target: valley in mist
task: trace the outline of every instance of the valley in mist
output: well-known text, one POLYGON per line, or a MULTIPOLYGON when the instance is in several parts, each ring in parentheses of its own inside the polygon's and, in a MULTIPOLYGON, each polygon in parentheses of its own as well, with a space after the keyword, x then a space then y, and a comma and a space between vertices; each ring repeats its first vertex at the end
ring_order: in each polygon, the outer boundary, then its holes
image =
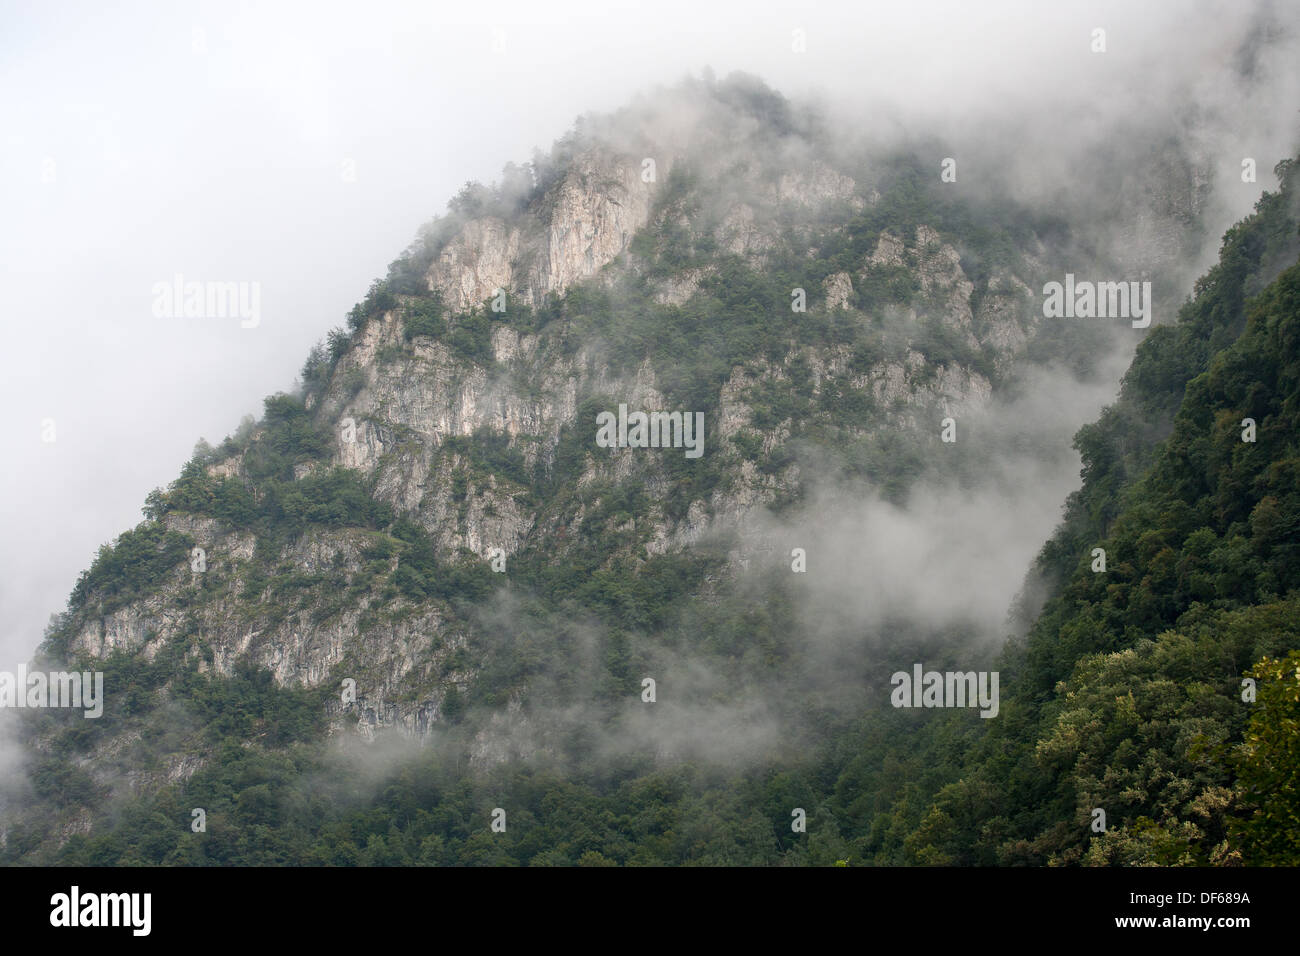
MULTIPOLYGON (((105 714, 4 706, 0 859, 20 864, 840 865, 1295 862, 1256 804, 1266 770, 1225 753, 1278 731, 1285 702, 1248 714, 1230 707, 1239 680, 1294 652, 1289 372, 1261 337, 1286 341, 1296 249, 1297 25, 1285 4, 1106 6, 880 9, 599 11, 575 6, 553 20, 510 7, 457 18, 405 3, 309 16, 204 9, 100 24, 111 38, 141 27, 178 78, 168 89, 90 49, 82 66, 5 111, 10 124, 6 281, 15 317, 5 396, 22 426, 11 448, 2 581, 6 667, 102 673, 105 714), (700 422, 699 446, 628 441, 626 410, 700 422), (1114 670, 1151 667, 1127 683, 1156 702, 1100 725, 1114 670), (972 676, 960 704, 896 688, 926 671, 972 676), (1061 316, 1048 302, 1051 283, 1097 285, 1095 314, 1061 316), (1243 452, 1228 426, 1250 413, 1266 438, 1243 452), (1178 649, 1211 635, 1225 645, 1196 656, 1197 675, 1178 649), (1169 721, 1162 693, 1178 682, 1192 688, 1169 721)), ((67 60, 45 44, 56 22, 29 11, 5 45, 11 78, 67 60)))

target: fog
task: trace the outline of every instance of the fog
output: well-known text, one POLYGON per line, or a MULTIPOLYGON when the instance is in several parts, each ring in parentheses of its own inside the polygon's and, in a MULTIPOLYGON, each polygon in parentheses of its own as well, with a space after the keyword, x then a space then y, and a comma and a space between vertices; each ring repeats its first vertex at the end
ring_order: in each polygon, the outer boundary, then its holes
MULTIPOLYGON (((1206 263, 1219 233, 1273 185, 1270 168, 1296 148, 1296 12, 1286 6, 1229 2, 1130 4, 762 4, 487 3, 464 6, 382 2, 369 4, 233 4, 5 5, 0 40, 0 279, 6 318, 0 396, 11 420, 2 480, 4 546, 0 550, 0 665, 11 669, 30 653, 98 546, 139 521, 144 495, 174 478, 199 437, 217 442, 270 393, 290 388, 308 351, 467 179, 493 180, 507 161, 522 162, 563 134, 579 113, 609 110, 691 73, 745 70, 788 96, 822 102, 847 142, 905 134, 938 136, 953 147, 965 178, 992 161, 1026 201, 1069 211, 1114 201, 1127 185, 1111 168, 1079 170, 1074 147, 1105 142, 1122 158, 1131 134, 1162 123, 1181 130, 1214 171, 1206 263), (157 318, 151 308, 155 283, 185 279, 258 283, 260 320, 157 318), (1256 34, 1274 37, 1257 63, 1241 62, 1241 41, 1256 34), (1242 157, 1258 160, 1258 183, 1240 182, 1242 157), (1089 50, 1097 27, 1106 30, 1106 53, 1089 50), (1010 129, 1024 148, 1006 150, 1010 129)), ((996 578, 979 584, 981 622, 995 622, 1078 477, 1068 456, 1032 480, 1035 496, 1024 503, 1014 484, 991 500, 938 500, 923 514, 869 500, 848 524, 824 530, 829 555, 864 533, 867 550, 901 535, 913 550, 887 555, 897 574, 943 562, 996 578), (982 566, 979 543, 1004 519, 1017 530, 1004 567, 982 566), (971 534, 966 549, 934 550, 954 523, 971 534)), ((1105 384, 1062 397, 1065 419, 1051 421, 1058 443, 1109 399, 1105 384)), ((896 602, 922 602, 939 615, 961 611, 930 587, 887 579, 873 586, 896 602)))

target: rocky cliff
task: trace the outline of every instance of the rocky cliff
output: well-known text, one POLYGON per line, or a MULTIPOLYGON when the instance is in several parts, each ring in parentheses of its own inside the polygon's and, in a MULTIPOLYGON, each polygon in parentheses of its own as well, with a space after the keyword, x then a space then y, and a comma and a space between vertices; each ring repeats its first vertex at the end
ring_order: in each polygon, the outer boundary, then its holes
MULTIPOLYGON (((682 574, 681 594, 702 600, 768 550, 767 515, 798 504, 813 479, 810 450, 856 456, 860 473, 892 495, 938 463, 930 453, 944 419, 978 415, 1048 356, 1061 365, 1112 345, 1113 329, 1044 327, 1037 289, 1066 268, 1133 269, 1096 252, 1080 263, 1084 241, 1036 232, 1041 215, 944 197, 919 160, 873 155, 846 160, 814 122, 801 123, 779 96, 741 81, 684 91, 692 120, 665 128, 661 116, 683 116, 680 101, 590 122, 531 168, 526 186, 463 202, 428 231, 305 369, 299 410, 268 419, 200 457, 149 509, 159 552, 173 558, 127 588, 97 564, 46 646, 52 659, 169 661, 168 666, 228 677, 248 663, 269 670, 279 687, 319 690, 331 732, 369 736, 388 726, 420 738, 477 699, 485 716, 471 759, 491 762, 510 753, 492 727, 520 718, 528 676, 496 677, 477 691, 489 654, 481 610, 505 591, 547 593, 558 578, 634 588, 704 548, 714 560, 706 572, 682 574), (704 456, 693 464, 678 449, 606 448, 596 445, 596 412, 632 409, 704 413, 704 456)), ((129 755, 170 691, 163 673, 140 717, 125 716, 78 760, 99 783, 139 788, 191 775, 211 754, 197 733, 175 740, 151 771, 129 755)), ((1202 196, 1194 191, 1132 209, 1133 252, 1159 260, 1191 242, 1202 196)))

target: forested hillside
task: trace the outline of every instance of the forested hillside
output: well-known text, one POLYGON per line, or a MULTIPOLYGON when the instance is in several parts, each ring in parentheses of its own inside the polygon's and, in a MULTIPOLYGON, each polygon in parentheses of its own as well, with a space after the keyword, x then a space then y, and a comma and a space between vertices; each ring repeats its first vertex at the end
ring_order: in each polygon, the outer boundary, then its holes
MULTIPOLYGON (((1279 164, 1279 186, 1225 236, 1220 258, 1171 323, 1154 326, 1137 350, 1117 400, 1075 438, 1084 480, 1034 565, 1010 624, 990 634, 985 584, 947 582, 933 563, 949 544, 1018 578, 1026 569, 998 543, 1068 457, 1059 422, 1035 403, 1108 387, 1104 360, 1129 348, 1130 323, 1046 320, 1037 289, 1068 271, 1124 277, 1197 248, 1202 196, 1184 186, 1196 161, 1153 135, 1149 209, 1115 196, 1090 222, 1070 222, 997 188, 947 189, 926 143, 846 157, 821 119, 745 76, 685 88, 697 126, 659 142, 651 106, 586 123, 493 188, 469 184, 309 356, 296 391, 267 398, 262 415, 216 446, 202 442, 175 482, 147 496, 143 522, 100 550, 47 634, 38 663, 105 673, 104 717, 50 710, 24 713, 27 785, 0 806, 0 860, 9 863, 568 865, 1259 864, 1300 862, 1300 553, 1300 233, 1300 166, 1279 164), (1001 674, 998 714, 891 707, 889 675, 918 663, 1001 674), (598 445, 596 417, 622 405, 702 414, 705 452, 598 445), (1115 248, 1101 241, 1111 218, 1133 214, 1158 224, 1159 247, 1115 248)), ((1163 302, 1189 288, 1168 269, 1154 279, 1163 302)))
POLYGON ((918 858, 960 863, 1294 864, 1300 861, 1300 765, 1295 762, 1300 691, 1300 557, 1296 552, 1300 518, 1300 276, 1295 163, 1286 160, 1277 169, 1282 186, 1225 236, 1220 262, 1201 280, 1175 326, 1157 329, 1139 348, 1118 402, 1077 436, 1084 463, 1084 486, 1070 501, 1065 524, 1044 549, 1039 564, 1060 584, 1023 644, 1010 649, 1002 667, 1014 673, 1014 700, 976 750, 962 779, 939 793, 915 837, 918 858), (1106 813, 1105 833, 1092 831, 1096 809, 1106 813), (1245 678, 1258 682, 1258 697, 1246 701, 1245 678), (1097 571, 1094 547, 1105 551, 1105 571, 1097 571))

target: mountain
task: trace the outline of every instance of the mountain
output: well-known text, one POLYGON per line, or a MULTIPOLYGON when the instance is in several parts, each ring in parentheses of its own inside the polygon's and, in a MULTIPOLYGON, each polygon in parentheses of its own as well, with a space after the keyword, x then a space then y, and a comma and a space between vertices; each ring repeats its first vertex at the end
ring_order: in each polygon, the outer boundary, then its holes
MULTIPOLYGON (((825 114, 741 75, 682 83, 609 116, 585 117, 551 149, 487 186, 469 183, 309 355, 295 391, 276 395, 218 447, 201 442, 175 482, 147 496, 143 522, 100 550, 46 635, 36 666, 104 673, 104 716, 54 710, 24 713, 27 784, 7 792, 0 832, 6 862, 117 863, 956 863, 1275 860, 1289 853, 1254 816, 1275 772, 1284 699, 1264 672, 1296 646, 1290 625, 1294 371, 1286 362, 1296 257, 1294 169, 1226 239, 1221 260, 1179 315, 1161 307, 1186 293, 1206 230, 1209 160, 1153 129, 1119 189, 1093 189, 1086 211, 1018 200, 1013 178, 947 176, 940 142, 856 142, 825 114), (1002 674, 998 714, 893 707, 890 676, 918 665, 1002 674), (1100 282, 1149 281, 1158 321, 1047 318, 1039 289, 1075 275, 1100 282), (1085 481, 1041 554, 1078 469, 1069 436, 1108 396, 1141 339, 1118 401, 1078 436, 1085 481), (1137 696, 1104 733, 1090 724, 1112 708, 1118 673, 1137 696), (1260 432, 1247 452, 1233 445, 1229 419, 1253 412, 1260 432), (1232 702, 1250 667, 1263 683, 1253 712, 1232 702), (1105 806, 1112 826, 1097 840, 1087 830, 1092 807, 1105 806), (1183 666, 1196 680, 1183 698, 1168 691, 1183 666), (1039 553, 1010 626, 1003 614, 1039 553), (1109 571, 1092 576, 1091 548, 1107 548, 1109 571), (1260 740, 1237 767, 1238 742, 1260 740)), ((1075 157, 1082 182, 1105 181, 1102 153, 1075 157)))
POLYGON ((1076 437, 1084 463, 1082 488, 1069 498, 1065 521, 1039 555, 1039 569, 1054 582, 1054 594, 1024 638, 1008 648, 1001 666, 1015 692, 1003 708, 1009 719, 994 725, 966 764, 966 772, 934 801, 912 841, 920 858, 958 863, 1067 862, 1138 865, 1295 864, 1300 857, 1300 766, 1295 750, 1300 652, 1300 567, 1294 542, 1300 508, 1296 482, 1300 309, 1300 193, 1293 159, 1276 168, 1281 188, 1258 201, 1255 213, 1226 232, 1218 264, 1198 281, 1176 324, 1157 329, 1139 346, 1117 401, 1076 437), (1111 821, 1101 833, 1091 827, 1098 809, 1111 821), (1098 570, 1095 548, 1105 551, 1105 570, 1098 570))

